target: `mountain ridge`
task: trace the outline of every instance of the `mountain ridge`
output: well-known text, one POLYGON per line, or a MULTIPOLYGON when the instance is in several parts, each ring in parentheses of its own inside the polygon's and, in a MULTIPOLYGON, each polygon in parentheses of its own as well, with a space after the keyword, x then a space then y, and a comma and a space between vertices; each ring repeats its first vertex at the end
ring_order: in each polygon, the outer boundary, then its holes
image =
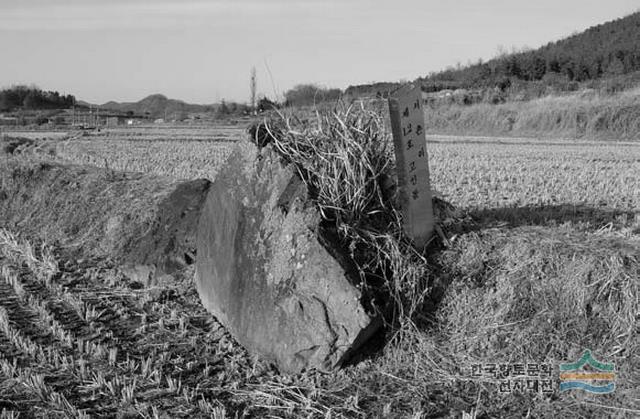
POLYGON ((78 101, 77 104, 81 106, 92 107, 97 107, 101 109, 106 110, 124 113, 130 113, 155 118, 162 118, 181 119, 189 114, 214 112, 219 105, 209 104, 191 104, 181 100, 175 99, 171 99, 160 93, 156 93, 147 96, 136 102, 122 102, 110 101, 100 105, 91 104, 84 101, 78 101))

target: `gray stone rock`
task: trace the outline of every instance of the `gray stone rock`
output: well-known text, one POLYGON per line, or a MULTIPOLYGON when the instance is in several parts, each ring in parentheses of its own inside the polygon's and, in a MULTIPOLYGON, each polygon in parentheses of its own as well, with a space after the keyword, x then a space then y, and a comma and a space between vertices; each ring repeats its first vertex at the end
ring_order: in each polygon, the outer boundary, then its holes
POLYGON ((331 256, 335 249, 325 249, 319 239, 320 216, 315 207, 308 201, 306 188, 292 168, 282 164, 278 155, 268 146, 261 150, 249 142, 242 142, 236 148, 210 188, 200 217, 197 240, 196 283, 202 302, 249 351, 275 362, 282 371, 295 372, 308 368, 329 369, 338 366, 372 335, 380 325, 378 321, 367 314, 361 304, 361 295, 349 276, 349 266, 331 256))
POLYGON ((155 285, 161 283, 166 275, 170 275, 182 270, 189 265, 195 263, 197 229, 200 212, 206 197, 210 182, 204 178, 178 183, 173 190, 159 202, 154 221, 143 236, 131 241, 123 256, 123 265, 134 270, 143 270, 138 274, 145 276, 144 269, 150 270, 148 281, 143 282, 147 285, 155 285))

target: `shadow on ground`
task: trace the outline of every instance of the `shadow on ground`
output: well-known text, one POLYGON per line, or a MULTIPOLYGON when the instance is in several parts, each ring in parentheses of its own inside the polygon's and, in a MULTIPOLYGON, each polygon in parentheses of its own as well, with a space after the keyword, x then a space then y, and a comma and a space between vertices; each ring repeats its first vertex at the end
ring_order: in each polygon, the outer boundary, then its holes
POLYGON ((527 206, 511 208, 494 208, 468 211, 468 215, 475 221, 466 231, 475 231, 482 230, 488 227, 493 227, 497 224, 512 228, 527 225, 534 226, 553 226, 567 223, 588 225, 592 228, 619 228, 630 227, 640 221, 640 212, 629 211, 607 208, 596 208, 583 205, 562 204, 556 205, 527 206))

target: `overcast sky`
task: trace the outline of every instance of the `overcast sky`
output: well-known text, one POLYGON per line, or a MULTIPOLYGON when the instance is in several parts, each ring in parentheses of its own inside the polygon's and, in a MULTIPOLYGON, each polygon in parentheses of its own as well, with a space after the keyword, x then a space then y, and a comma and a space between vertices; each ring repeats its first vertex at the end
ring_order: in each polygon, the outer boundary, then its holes
POLYGON ((0 88, 19 83, 35 84, 44 89, 74 94, 79 99, 97 103, 109 101, 136 101, 149 94, 158 93, 195 103, 211 103, 224 99, 244 102, 248 100, 250 69, 256 66, 259 92, 272 97, 296 84, 310 82, 330 87, 345 88, 349 85, 377 81, 411 80, 454 64, 492 58, 500 47, 537 47, 597 24, 630 14, 640 8, 640 0, 587 1, 583 0, 368 0, 108 0, 0 0, 0 88))

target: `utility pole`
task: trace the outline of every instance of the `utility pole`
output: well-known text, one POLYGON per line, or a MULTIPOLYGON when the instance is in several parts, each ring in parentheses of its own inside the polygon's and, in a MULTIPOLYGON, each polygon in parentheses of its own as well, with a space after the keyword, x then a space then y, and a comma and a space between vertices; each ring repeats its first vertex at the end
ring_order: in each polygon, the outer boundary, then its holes
POLYGON ((256 105, 256 71, 255 66, 251 68, 250 89, 250 100, 251 112, 254 114, 258 113, 257 112, 255 107, 256 105))

